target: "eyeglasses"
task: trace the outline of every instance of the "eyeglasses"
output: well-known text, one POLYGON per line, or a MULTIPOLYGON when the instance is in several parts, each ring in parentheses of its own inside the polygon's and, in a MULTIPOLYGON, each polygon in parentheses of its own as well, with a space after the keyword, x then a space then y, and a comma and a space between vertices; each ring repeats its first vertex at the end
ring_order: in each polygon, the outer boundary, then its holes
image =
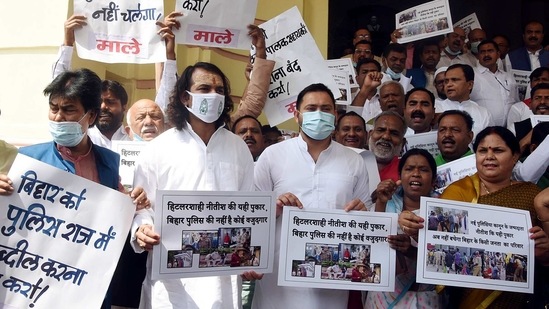
POLYGON ((359 49, 355 49, 355 53, 360 54, 371 54, 372 51, 370 50, 359 49))
POLYGON ((356 35, 355 38, 359 38, 362 39, 370 38, 370 35, 364 34, 358 34, 360 35, 356 35))

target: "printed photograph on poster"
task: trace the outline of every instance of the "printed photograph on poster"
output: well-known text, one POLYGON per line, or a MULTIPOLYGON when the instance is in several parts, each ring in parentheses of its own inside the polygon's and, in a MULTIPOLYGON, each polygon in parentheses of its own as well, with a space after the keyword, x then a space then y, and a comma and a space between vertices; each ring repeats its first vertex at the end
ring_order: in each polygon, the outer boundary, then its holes
POLYGON ((449 27, 452 23, 450 8, 448 0, 435 0, 407 9, 396 14, 395 19, 396 29, 401 29, 401 38, 398 39, 398 43, 405 43, 449 33, 453 30, 449 27))
POLYGON ((282 221, 282 230, 278 284, 284 286, 342 289, 388 291, 394 290, 395 272, 395 251, 389 248, 386 236, 396 234, 396 214, 385 213, 359 212, 348 213, 341 210, 300 210, 285 206, 282 221))
POLYGON ((158 191, 155 212, 155 222, 162 222, 158 232, 163 235, 160 246, 155 246, 153 251, 152 274, 153 278, 173 278, 239 274, 248 269, 263 273, 272 272, 274 237, 275 200, 270 192, 220 192, 180 191, 158 191))
POLYGON ((439 194, 441 194, 447 186, 454 182, 463 178, 463 177, 472 175, 477 172, 476 163, 476 159, 474 155, 470 155, 444 164, 437 167, 437 174, 434 187, 435 191, 439 194))
POLYGON ((519 98, 521 101, 525 99, 530 97, 530 81, 529 77, 532 72, 528 71, 518 70, 512 70, 512 73, 515 80, 517 84, 519 94, 519 98))
POLYGON ((351 104, 351 90, 349 84, 348 76, 346 72, 339 70, 330 69, 330 71, 334 80, 338 86, 339 93, 334 93, 334 97, 336 98, 336 104, 349 105, 351 104))
POLYGON ((533 293, 534 253, 534 240, 530 239, 528 230, 532 225, 529 211, 510 208, 421 197, 420 215, 427 221, 426 228, 420 230, 418 241, 417 282, 435 284, 493 290, 527 293, 533 293))
POLYGON ((80 58, 107 63, 151 63, 164 62, 166 58, 165 45, 157 33, 159 28, 155 22, 163 20, 164 5, 162 0, 142 0, 138 2, 132 2, 116 0, 74 0, 74 14, 80 14, 86 16, 86 25, 74 31, 76 50, 80 58))
POLYGON ((464 276, 478 277, 487 280, 497 280, 515 282, 527 282, 528 265, 527 256, 503 251, 488 251, 480 247, 475 247, 451 246, 440 244, 433 244, 427 243, 428 252, 425 261, 425 267, 426 271, 430 272, 459 275, 464 276))
POLYGON ((349 86, 352 88, 358 88, 359 86, 356 80, 356 71, 350 58, 343 58, 339 59, 330 59, 325 61, 329 69, 341 70, 347 72, 349 75, 349 86))
POLYGON ((62 308, 74 308, 74 304, 84 304, 92 308, 99 308, 105 296, 126 240, 135 210, 135 206, 129 196, 118 191, 70 173, 19 153, 13 164, 8 176, 13 182, 14 192, 8 195, 0 195, 0 202, 4 207, 0 219, 0 308, 33 308, 37 309, 62 308))

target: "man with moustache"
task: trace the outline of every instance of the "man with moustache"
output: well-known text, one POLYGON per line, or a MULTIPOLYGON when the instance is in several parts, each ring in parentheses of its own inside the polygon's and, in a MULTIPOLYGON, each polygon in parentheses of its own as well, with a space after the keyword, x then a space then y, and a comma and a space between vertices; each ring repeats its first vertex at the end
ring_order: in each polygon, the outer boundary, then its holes
POLYGON ((406 130, 406 126, 404 118, 394 111, 384 111, 374 119, 374 129, 370 132, 369 141, 369 148, 373 153, 376 159, 381 181, 388 179, 392 179, 395 183, 399 179, 398 170, 399 155, 405 142, 404 134, 406 130))
POLYGON ((363 40, 354 44, 354 48, 352 57, 353 63, 356 67, 359 61, 363 59, 374 59, 374 53, 373 55, 372 45, 370 41, 363 40))
POLYGON ((431 132, 433 128, 432 123, 435 115, 434 96, 430 91, 424 88, 414 88, 407 93, 405 97, 405 101, 404 118, 408 127, 407 128, 406 136, 421 133, 431 132))
MULTIPOLYGON (((507 120, 507 128, 514 133, 516 133, 515 128, 515 123, 520 122, 524 120, 529 119, 531 115, 540 114, 546 111, 546 106, 540 102, 536 104, 536 108, 532 109, 532 97, 529 98, 524 100, 525 101, 518 102, 512 105, 509 112, 507 120)), ((540 84, 549 84, 549 67, 541 67, 536 69, 531 73, 529 77, 530 81, 530 87, 533 89, 540 84)))
POLYGON ((387 45, 384 51, 382 59, 382 63, 385 68, 384 74, 383 78, 381 82, 392 81, 399 82, 406 91, 412 88, 411 82, 410 78, 402 74, 405 68, 407 54, 405 46, 397 43, 391 43, 387 45))
POLYGON ((244 141, 248 147, 253 158, 255 162, 256 161, 265 148, 264 137, 262 133, 262 128, 261 124, 258 119, 250 115, 246 115, 237 119, 233 124, 232 128, 232 132, 241 137, 244 141))
MULTIPOLYGON (((365 202, 369 201, 368 176, 362 158, 349 148, 331 140, 331 133, 335 127, 336 101, 331 91, 324 84, 312 84, 301 91, 298 95, 294 117, 301 129, 300 136, 279 143, 266 148, 256 164, 254 176, 256 190, 262 191, 274 191, 278 198, 276 202, 277 217, 281 215, 284 207, 288 207, 356 210, 366 210, 365 202)), ((348 291, 342 290, 277 286, 278 266, 278 252, 280 248, 280 217, 277 221, 277 228, 275 240, 274 269, 273 274, 265 274, 262 280, 257 281, 252 307, 264 309, 295 308, 296 304, 304 308, 330 309, 347 307, 348 291)))
POLYGON ((439 61, 440 61, 440 55, 441 51, 437 41, 433 40, 428 40, 419 45, 418 52, 420 56, 421 66, 420 68, 416 68, 408 69, 406 73, 406 77, 411 77, 411 83, 414 87, 418 87, 425 88, 435 94, 436 90, 434 83, 435 78, 434 74, 439 61))
POLYGON ((509 53, 509 58, 511 62, 512 69, 517 70, 531 71, 542 66, 546 67, 549 66, 549 52, 545 51, 542 46, 544 35, 544 26, 539 22, 535 21, 531 21, 524 26, 523 38, 524 46, 514 50, 509 53))
POLYGON ((447 39, 447 45, 442 52, 440 60, 436 68, 443 67, 447 67, 453 64, 461 63, 462 64, 467 64, 471 66, 475 65, 469 61, 471 60, 462 54, 463 47, 465 43, 465 33, 463 29, 459 27, 455 27, 453 32, 446 35, 447 39))
POLYGON ((479 64, 475 69, 475 80, 473 89, 470 96, 472 100, 489 111, 495 124, 499 126, 505 126, 507 122, 507 116, 512 104, 518 101, 518 88, 515 80, 511 73, 502 70, 498 68, 497 61, 500 57, 498 46, 493 40, 484 40, 478 46, 478 56, 479 64))
POLYGON ((395 112, 402 116, 403 116, 405 94, 403 86, 399 83, 395 81, 385 81, 379 89, 379 99, 381 111, 386 111, 390 110, 395 112))
POLYGON ((472 130, 473 126, 473 120, 467 112, 458 110, 448 110, 441 114, 438 119, 437 144, 440 151, 439 155, 435 157, 435 161, 438 166, 472 154, 469 144, 473 141, 474 134, 472 130))
POLYGON ((128 110, 126 117, 128 125, 126 128, 128 135, 135 141, 150 141, 159 135, 164 132, 164 115, 161 109, 154 101, 147 99, 141 99, 134 103, 128 110))
POLYGON ((472 67, 465 64, 456 64, 449 66, 445 74, 444 89, 448 99, 437 103, 437 111, 441 112, 454 109, 465 111, 474 119, 473 132, 476 134, 488 126, 493 125, 493 121, 487 109, 470 100, 470 94, 473 88, 475 75, 472 67))
POLYGON ((357 65, 357 81, 360 87, 353 100, 351 106, 363 107, 361 115, 366 122, 372 119, 381 112, 381 109, 379 101, 378 87, 381 83, 383 75, 381 72, 381 66, 377 61, 369 59, 361 59, 357 65))

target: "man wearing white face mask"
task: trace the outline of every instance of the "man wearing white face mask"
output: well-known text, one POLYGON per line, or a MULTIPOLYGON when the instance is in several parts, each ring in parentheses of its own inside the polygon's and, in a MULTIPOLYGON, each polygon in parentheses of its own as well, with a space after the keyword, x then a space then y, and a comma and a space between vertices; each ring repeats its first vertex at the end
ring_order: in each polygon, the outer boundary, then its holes
MULTIPOLYGON (((233 106, 230 96, 228 80, 218 67, 210 63, 199 62, 186 68, 175 85, 174 93, 167 109, 167 115, 174 128, 168 130, 150 142, 142 153, 135 170, 134 179, 134 186, 143 185, 153 201, 157 190, 249 191, 253 191, 253 173, 254 165, 252 157, 245 142, 224 127, 229 120, 229 113, 233 106)), ((241 283, 237 276, 214 276, 210 277, 152 280, 149 271, 143 283, 140 308, 220 308, 235 309, 241 307, 241 283)), ((154 231, 154 203, 152 209, 143 209, 136 213, 131 231, 133 248, 137 252, 149 250, 160 242, 160 235, 154 231)))
MULTIPOLYGON (((365 204, 369 205, 369 197, 368 174, 362 157, 350 149, 332 140, 331 135, 335 127, 335 101, 332 93, 324 84, 312 84, 300 92, 297 98, 296 111, 293 116, 302 130, 298 137, 275 144, 265 149, 256 164, 254 179, 256 189, 262 191, 274 191, 278 198, 276 203, 278 216, 282 214, 283 206, 289 207, 357 210, 366 210, 365 204)), ((280 246, 280 230, 281 218, 278 218, 275 242, 274 268, 272 274, 265 274, 262 280, 257 281, 252 308, 270 309, 281 308, 296 308, 296 303, 301 308, 347 308, 348 291, 277 286, 278 262, 278 254, 280 246)))

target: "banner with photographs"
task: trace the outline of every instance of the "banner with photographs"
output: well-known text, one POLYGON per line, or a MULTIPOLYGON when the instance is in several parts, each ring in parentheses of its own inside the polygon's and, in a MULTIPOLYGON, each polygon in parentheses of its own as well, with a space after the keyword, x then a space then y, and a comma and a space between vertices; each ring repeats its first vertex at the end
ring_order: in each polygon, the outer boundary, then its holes
POLYGON ((247 34, 248 32, 247 25, 253 24, 255 16, 258 0, 231 0, 230 2, 219 0, 176 0, 175 10, 184 14, 180 19, 181 25, 180 29, 173 29, 177 43, 203 46, 238 49, 250 49, 251 41, 247 34))
POLYGON ((527 293, 533 293, 534 280, 534 240, 530 240, 528 230, 532 225, 529 211, 517 209, 421 197, 420 216, 425 219, 425 228, 419 231, 417 269, 416 278, 417 282, 433 284, 527 293))
POLYGON ((396 29, 401 29, 401 38, 398 39, 398 43, 405 43, 449 33, 453 31, 451 27, 452 23, 450 8, 448 0, 435 0, 410 8, 396 14, 396 29))
POLYGON ((443 164, 437 167, 437 175, 435 183, 435 191, 440 194, 442 193, 447 186, 456 181, 468 176, 472 175, 477 172, 476 163, 476 158, 474 154, 468 156, 443 164))
POLYGON ((65 308, 84 307, 76 304, 83 304, 89 308, 99 308, 102 304, 127 236, 135 210, 135 206, 127 195, 26 156, 19 153, 8 175, 13 182, 14 192, 7 196, 0 195, 0 202, 3 208, 0 218, 0 308, 65 308))
POLYGON ((273 266, 276 200, 270 192, 194 191, 181 191, 159 190, 157 194, 155 212, 156 229, 161 236, 161 245, 154 247, 152 261, 152 280, 188 277, 197 277, 241 274, 245 271, 252 270, 262 273, 271 273, 273 266))
POLYGON ((122 185, 130 192, 133 187, 134 169, 135 171, 136 162, 141 152, 147 144, 147 142, 131 141, 127 141, 114 140, 112 143, 112 150, 120 155, 119 169, 119 173, 121 180, 122 185))
POLYGON ((325 210, 317 209, 305 210, 292 207, 284 207, 279 263, 278 285, 286 286, 355 290, 394 291, 396 250, 390 249, 387 239, 387 235, 395 235, 397 231, 397 214, 360 211, 345 212, 344 210, 325 210))

